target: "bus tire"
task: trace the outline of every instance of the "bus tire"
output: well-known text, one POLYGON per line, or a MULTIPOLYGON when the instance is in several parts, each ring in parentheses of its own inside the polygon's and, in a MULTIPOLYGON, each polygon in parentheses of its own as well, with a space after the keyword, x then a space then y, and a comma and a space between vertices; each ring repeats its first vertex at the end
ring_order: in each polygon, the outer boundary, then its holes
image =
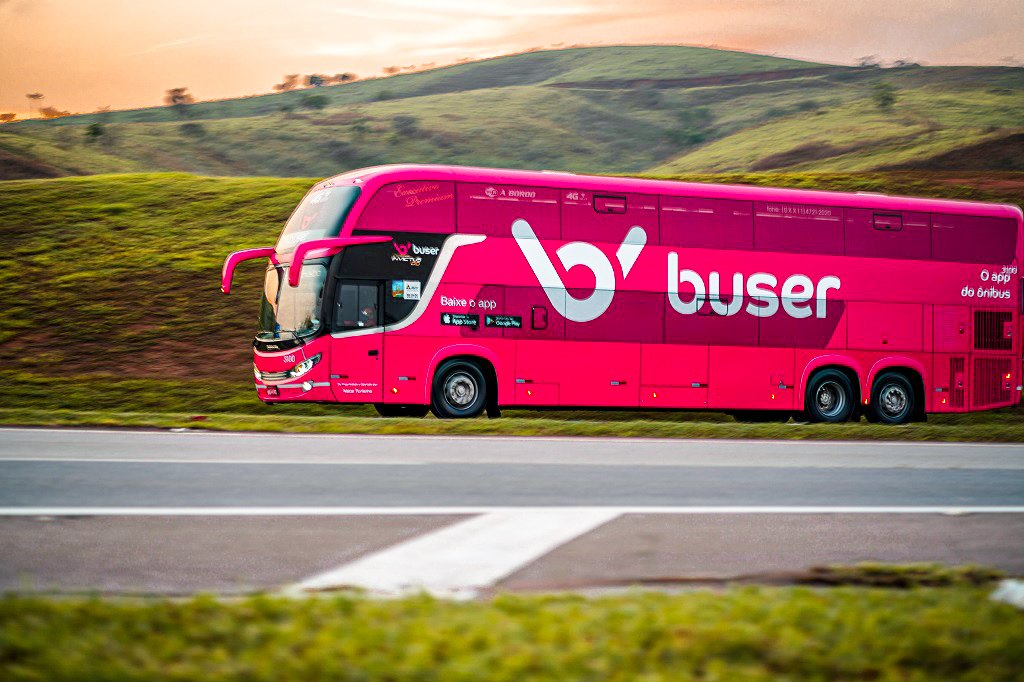
POLYGON ((378 403, 373 406, 381 417, 391 418, 396 417, 421 418, 428 414, 429 410, 428 406, 420 405, 386 404, 378 403))
POLYGON ((484 374, 475 363, 465 360, 449 360, 440 365, 434 375, 431 394, 431 411, 439 418, 470 418, 479 416, 483 411, 487 403, 487 383, 484 374))
POLYGON ((915 391, 909 379, 900 372, 884 372, 877 377, 872 387, 870 404, 871 420, 882 424, 897 425, 907 423, 913 417, 916 403, 915 391))
POLYGON ((854 392, 850 381, 846 374, 838 370, 826 369, 814 375, 806 393, 804 414, 809 422, 838 423, 846 422, 854 412, 855 404, 854 392))

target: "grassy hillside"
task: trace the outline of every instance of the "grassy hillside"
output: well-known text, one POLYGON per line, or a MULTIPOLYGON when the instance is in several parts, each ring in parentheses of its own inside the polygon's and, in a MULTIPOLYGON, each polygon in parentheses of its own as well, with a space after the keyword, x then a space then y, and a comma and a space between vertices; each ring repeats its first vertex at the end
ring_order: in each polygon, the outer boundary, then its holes
MULTIPOLYGON (((6 386, 0 398, 0 422, 39 423, 125 423, 164 425, 186 421, 189 414, 271 414, 251 389, 251 349, 262 278, 259 265, 245 265, 237 272, 231 297, 219 293, 219 272, 224 257, 229 251, 273 243, 286 217, 314 179, 216 178, 177 174, 132 174, 0 182, 0 268, 8 275, 0 279, 0 380, 6 386), (108 411, 145 413, 149 416, 112 417, 108 411), (101 411, 83 418, 82 411, 101 411)), ((980 199, 1024 204, 1024 173, 955 174, 890 172, 850 174, 759 174, 687 175, 688 180, 766 184, 980 199)), ((592 424, 568 423, 559 415, 508 423, 523 433, 608 433, 650 435, 893 438, 893 432, 882 427, 851 432, 810 428, 797 432, 737 431, 724 415, 645 415, 663 422, 658 428, 625 414, 604 414, 592 424)), ((359 421, 370 409, 327 406, 288 406, 275 409, 271 428, 381 430, 380 422, 359 421), (300 415, 348 415, 349 421, 296 421, 300 415)), ((898 437, 1024 439, 1024 425, 1016 414, 990 415, 972 431, 959 428, 957 418, 900 431, 898 437)), ((268 427, 250 417, 213 417, 207 425, 217 428, 268 427)), ((484 422, 444 427, 451 432, 477 432, 494 427, 484 422)), ((403 431, 423 429, 403 422, 387 427, 403 431)))
MULTIPOLYGON (((689 47, 639 46, 544 51, 486 60, 426 72, 307 90, 191 105, 181 110, 161 107, 0 126, 0 179, 122 172, 175 171, 217 175, 321 176, 365 165, 397 161, 453 163, 632 174, 649 168, 659 173, 770 169, 849 171, 928 163, 944 168, 962 167, 955 153, 980 144, 1008 145, 1000 140, 1024 131, 1024 68, 951 68, 855 69, 742 53, 689 47), (897 101, 892 109, 880 109, 874 98, 881 81, 893 87, 897 101)), ((971 168, 1024 170, 1024 154, 973 153, 971 168)))

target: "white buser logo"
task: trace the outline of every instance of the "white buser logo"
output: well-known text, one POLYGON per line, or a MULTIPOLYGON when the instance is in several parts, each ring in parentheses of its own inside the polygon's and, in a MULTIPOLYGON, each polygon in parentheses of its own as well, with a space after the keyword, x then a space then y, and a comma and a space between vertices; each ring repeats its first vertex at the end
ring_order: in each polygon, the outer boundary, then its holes
POLYGON ((736 315, 744 305, 744 294, 746 298, 745 312, 756 317, 771 317, 781 309, 791 317, 799 319, 811 317, 825 318, 827 314, 827 294, 829 290, 839 290, 841 282, 838 277, 830 275, 821 278, 815 283, 808 275, 792 274, 782 283, 781 292, 777 294, 778 278, 773 274, 761 272, 749 276, 744 287, 744 274, 733 273, 731 299, 726 303, 721 297, 720 273, 714 271, 709 273, 707 286, 699 273, 689 269, 679 270, 679 255, 672 251, 668 255, 668 298, 673 309, 682 314, 695 314, 710 300, 711 313, 723 316, 736 315), (693 292, 680 293, 680 284, 689 285, 693 292))
MULTIPOLYGON (((616 280, 612 265, 608 257, 594 245, 584 242, 573 242, 565 244, 557 249, 556 253, 563 268, 567 271, 578 265, 588 268, 595 275, 595 289, 589 296, 578 298, 567 292, 561 278, 554 267, 529 223, 521 218, 512 223, 512 234, 555 310, 564 317, 575 322, 589 322, 601 316, 610 306, 615 292, 616 280)), ((640 226, 632 226, 615 254, 625 279, 646 245, 647 234, 640 226)))
MULTIPOLYGON (((696 313, 709 303, 711 313, 726 317, 735 315, 743 310, 754 317, 773 317, 780 309, 793 318, 827 317, 827 292, 838 290, 841 285, 840 277, 827 275, 815 281, 805 274, 792 274, 783 281, 778 292, 779 280, 774 274, 759 272, 746 277, 741 273, 733 273, 731 298, 723 299, 720 272, 711 271, 706 281, 697 271, 679 268, 679 254, 673 251, 667 254, 667 295, 671 306, 678 313, 687 315, 696 313), (687 291, 681 291, 681 285, 687 285, 687 291)), ((527 220, 518 219, 512 223, 512 234, 554 309, 565 318, 575 322, 589 322, 601 316, 611 306, 616 286, 616 277, 610 259, 594 245, 584 242, 570 242, 558 248, 555 253, 565 271, 579 265, 589 268, 595 278, 595 288, 587 297, 577 298, 569 292, 527 220)), ((640 226, 632 226, 615 255, 625 278, 634 266, 646 244, 647 234, 640 226)))

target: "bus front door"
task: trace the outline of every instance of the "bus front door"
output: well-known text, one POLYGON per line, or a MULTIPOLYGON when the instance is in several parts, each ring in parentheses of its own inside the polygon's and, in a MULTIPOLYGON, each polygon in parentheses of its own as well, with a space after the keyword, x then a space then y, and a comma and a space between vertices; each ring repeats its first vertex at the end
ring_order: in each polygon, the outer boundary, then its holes
POLYGON ((382 290, 380 282, 360 280, 340 280, 337 286, 333 309, 333 328, 335 332, 330 354, 331 382, 336 399, 341 402, 376 403, 382 401, 383 349, 383 330, 381 314, 382 290))

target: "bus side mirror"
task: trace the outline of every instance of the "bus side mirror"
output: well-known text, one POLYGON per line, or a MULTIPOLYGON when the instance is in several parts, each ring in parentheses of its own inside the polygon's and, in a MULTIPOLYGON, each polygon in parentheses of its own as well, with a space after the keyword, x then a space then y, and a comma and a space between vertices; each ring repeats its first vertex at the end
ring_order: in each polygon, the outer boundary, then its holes
POLYGON ((262 247, 258 248, 243 250, 232 253, 226 258, 222 268, 222 275, 221 292, 229 295, 233 277, 233 273, 238 264, 244 261, 259 258, 269 257, 275 253, 275 247, 262 247))

